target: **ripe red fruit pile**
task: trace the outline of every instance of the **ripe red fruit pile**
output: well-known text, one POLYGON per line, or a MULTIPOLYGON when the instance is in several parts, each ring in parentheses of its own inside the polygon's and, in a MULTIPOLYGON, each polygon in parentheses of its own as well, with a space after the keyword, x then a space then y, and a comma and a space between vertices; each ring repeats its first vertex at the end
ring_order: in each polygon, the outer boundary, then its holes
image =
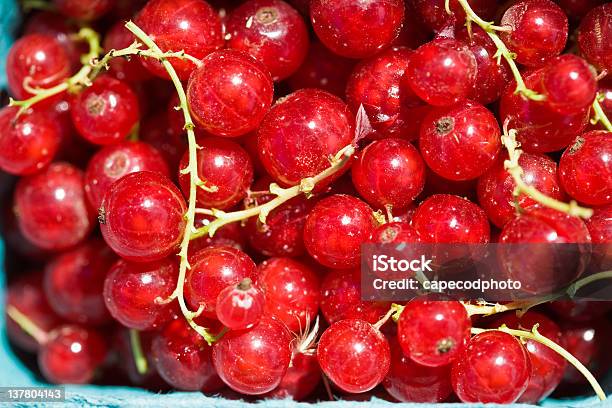
MULTIPOLYGON (((541 334, 566 348, 599 379, 610 368, 610 304, 564 301, 548 303, 519 317, 513 312, 477 320, 460 301, 426 295, 406 303, 395 322, 383 318, 392 304, 360 299, 360 246, 364 243, 612 243, 612 71, 612 4, 603 0, 513 0, 450 0, 448 13, 443 0, 210 0, 52 0, 53 11, 32 11, 7 58, 8 93, 17 101, 0 109, 1 233, 8 247, 7 332, 15 346, 37 355, 41 373, 50 383, 121 383, 157 390, 180 390, 313 401, 358 393, 407 402, 537 403, 555 392, 559 396, 590 393, 585 379, 556 352, 533 339, 523 341, 498 327, 529 330, 537 324, 541 334), (524 191, 515 198, 516 178, 507 170, 514 153, 503 141, 514 130, 522 152, 518 160, 522 181, 549 198, 542 200, 524 191), (552 199, 594 209, 587 220, 549 207, 552 199), (123 25, 131 18, 154 46, 123 25), (81 28, 89 24, 104 38, 81 28)), ((532 287, 554 284, 545 273, 510 261, 532 287)), ((609 269, 610 257, 604 254, 597 261, 609 269)))

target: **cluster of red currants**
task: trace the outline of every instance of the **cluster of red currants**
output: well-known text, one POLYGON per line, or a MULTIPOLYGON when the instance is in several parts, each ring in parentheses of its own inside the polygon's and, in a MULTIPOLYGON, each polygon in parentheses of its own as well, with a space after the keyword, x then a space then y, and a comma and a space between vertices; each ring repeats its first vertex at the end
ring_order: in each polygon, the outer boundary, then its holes
MULTIPOLYGON (((540 402, 559 387, 579 393, 587 381, 554 350, 532 338, 523 342, 502 327, 532 330, 561 345, 599 377, 612 363, 605 349, 612 336, 607 303, 553 302, 518 317, 512 312, 490 318, 471 316, 461 301, 424 296, 399 307, 397 325, 388 321, 391 304, 360 299, 360 246, 364 243, 612 243, 612 73, 612 3, 596 0, 518 0, 501 7, 496 0, 268 0, 148 0, 52 0, 53 11, 32 12, 7 59, 7 76, 12 102, 0 110, 0 163, 3 201, 2 236, 11 250, 8 264, 7 329, 12 342, 37 356, 42 375, 53 383, 123 382, 158 390, 175 389, 232 395, 225 386, 243 395, 318 399, 323 384, 350 399, 357 393, 413 402, 540 402), (78 31, 86 23, 105 36, 101 45, 94 30, 78 31), (506 144, 513 133, 522 151, 506 144), (509 164, 517 156, 520 169, 514 174, 509 164), (487 22, 501 16, 499 26, 487 22)), ((535 274, 530 281, 535 286, 549 278, 535 274)))

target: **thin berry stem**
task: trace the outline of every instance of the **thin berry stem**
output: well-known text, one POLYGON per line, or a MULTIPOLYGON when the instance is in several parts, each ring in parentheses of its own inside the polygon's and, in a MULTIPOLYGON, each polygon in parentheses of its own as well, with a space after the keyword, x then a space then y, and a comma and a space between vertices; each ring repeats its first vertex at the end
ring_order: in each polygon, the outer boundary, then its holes
POLYGON ((608 131, 612 132, 612 124, 610 120, 606 115, 601 105, 599 100, 602 96, 598 94, 593 102, 592 106, 594 113, 593 119, 591 120, 591 124, 595 125, 600 122, 608 131))
POLYGON ((134 329, 129 329, 130 344, 135 365, 139 374, 143 375, 148 372, 148 363, 146 358, 142 349, 139 332, 134 329))
MULTIPOLYGON (((509 31, 512 29, 510 27, 500 26, 495 26, 492 22, 488 22, 479 17, 474 11, 469 4, 467 0, 457 0, 464 10, 468 19, 472 21, 487 31, 509 31)), ((450 5, 450 0, 446 0, 445 4, 447 13, 451 14, 450 5)))
MULTIPOLYGON (((163 57, 160 61, 168 73, 177 91, 181 112, 182 110, 185 123, 184 127, 187 133, 189 162, 188 167, 184 171, 190 175, 190 184, 188 206, 185 216, 186 224, 184 231, 179 254, 180 260, 177 286, 172 296, 177 298, 182 313, 191 327, 205 339, 210 345, 217 339, 207 329, 195 323, 194 318, 202 312, 203 308, 196 312, 190 311, 186 304, 184 296, 184 283, 187 270, 191 268, 188 259, 189 243, 195 230, 194 222, 195 222, 196 199, 197 187, 204 184, 198 175, 197 160, 197 151, 198 147, 194 131, 194 125, 189 110, 186 95, 182 84, 172 64, 163 57)), ((153 40, 133 22, 129 21, 124 26, 130 31, 146 46, 155 53, 164 54, 153 40)))
POLYGON ((507 130, 505 124, 504 129, 504 133, 501 138, 504 145, 508 153, 508 158, 504 163, 506 170, 512 177, 516 185, 515 189, 513 193, 516 199, 520 194, 524 194, 541 204, 547 207, 575 216, 587 219, 591 217, 593 213, 592 209, 581 207, 573 200, 568 203, 565 203, 547 196, 539 191, 534 187, 525 183, 522 177, 523 171, 518 161, 522 152, 519 148, 519 144, 516 139, 516 130, 513 129, 507 130))
POLYGON ((588 381, 601 401, 607 400, 605 393, 595 378, 587 368, 575 357, 561 346, 538 332, 538 324, 533 326, 531 331, 509 329, 505 325, 497 329, 488 329, 472 328, 471 331, 474 334, 478 334, 489 331, 495 330, 504 332, 520 338, 521 340, 528 339, 538 342, 550 348, 559 354, 577 369, 588 381))
POLYGON ((7 305, 6 310, 7 315, 25 332, 33 338, 39 344, 43 344, 47 342, 48 338, 48 333, 39 327, 31 320, 25 315, 12 305, 7 305))

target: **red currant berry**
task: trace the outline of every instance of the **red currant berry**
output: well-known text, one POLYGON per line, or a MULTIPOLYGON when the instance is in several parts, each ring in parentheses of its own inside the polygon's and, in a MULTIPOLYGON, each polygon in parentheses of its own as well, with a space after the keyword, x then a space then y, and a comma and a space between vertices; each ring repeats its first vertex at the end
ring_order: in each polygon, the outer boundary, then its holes
POLYGON ((589 107, 594 101, 597 91, 597 82, 592 68, 582 59, 573 55, 562 55, 551 60, 550 64, 545 69, 542 78, 542 85, 546 98, 546 102, 551 109, 562 114, 571 114, 577 110, 581 110, 589 107))
POLYGON ((334 268, 345 268, 354 267, 359 264, 361 244, 368 240, 372 232, 376 227, 376 221, 373 215, 373 210, 364 202, 352 196, 337 194, 328 197, 317 203, 308 216, 304 228, 304 241, 306 249, 313 258, 323 265, 334 268))
POLYGON ((115 181, 128 174, 140 171, 149 171, 158 173, 169 177, 169 169, 162 155, 154 148, 148 144, 140 142, 126 142, 128 141, 101 148, 89 161, 85 174, 85 191, 90 204, 94 208, 100 207, 105 194, 110 188, 115 181))
POLYGON ((187 209, 185 202, 180 192, 172 182, 161 174, 145 171, 127 174, 113 184, 106 194, 101 207, 100 214, 101 230, 105 240, 114 251, 127 260, 139 262, 147 262, 161 259, 175 252, 182 236, 185 225, 184 215, 187 209))
POLYGON ((438 403, 447 399, 452 394, 452 388, 450 380, 450 366, 433 367, 429 367, 418 364, 403 354, 403 353, 397 340, 394 336, 390 341, 391 361, 389 372, 382 383, 386 391, 394 398, 402 402, 433 403, 438 403))
POLYGON ((93 226, 95 215, 90 209, 85 196, 83 173, 75 167, 67 163, 52 163, 48 168, 39 173, 22 178, 19 182, 15 191, 14 202, 19 227, 24 236, 30 241, 41 248, 51 250, 60 250, 69 248, 81 242, 89 233, 93 226))
POLYGON ((6 59, 6 67, 7 81, 10 92, 16 99, 26 99, 32 95, 26 88, 49 88, 57 85, 69 77, 71 68, 71 63, 68 55, 62 44, 55 40, 52 36, 40 34, 29 34, 16 41, 11 48, 6 59))
MULTIPOLYGON (((451 12, 450 14, 446 11, 445 0, 413 0, 415 10, 424 23, 431 29, 437 32, 441 31, 449 25, 460 26, 464 24, 466 20, 466 16, 462 6, 457 0, 450 0, 449 4, 451 12)), ((476 14, 487 21, 493 20, 497 6, 496 0, 470 0, 469 4, 476 14)))
POLYGON ((500 130, 496 119, 492 113, 480 104, 468 102, 468 103, 446 108, 433 109, 424 120, 421 129, 419 141, 420 150, 427 165, 435 172, 446 179, 455 180, 467 180, 476 178, 483 174, 495 161, 501 149, 500 130))
POLYGON ((540 66, 562 52, 565 47, 568 35, 568 21, 567 17, 561 8, 550 0, 522 0, 507 9, 502 18, 501 25, 510 27, 511 31, 501 33, 501 38, 512 52, 516 53, 516 60, 520 63, 531 67, 540 66))
POLYGON ((588 12, 597 6, 605 2, 607 0, 557 0, 556 2, 564 11, 571 19, 579 20, 583 18, 588 12))
MULTIPOLYGON (((188 54, 200 60, 213 51, 223 47, 222 25, 219 15, 208 3, 202 0, 150 0, 136 17, 136 24, 153 39, 162 51, 166 52, 183 50, 188 54)), ((181 80, 188 80, 190 74, 196 67, 194 63, 184 59, 173 58, 170 61, 181 80)), ((146 68, 159 77, 168 78, 168 73, 159 61, 150 58, 141 60, 146 68)))
POLYGON ((293 75, 286 80, 293 91, 305 88, 317 88, 323 90, 340 97, 344 97, 345 93, 347 80, 353 69, 356 61, 345 58, 333 53, 319 42, 311 42, 308 53, 304 61, 293 75))
POLYGON ((122 260, 117 261, 109 270, 104 283, 104 299, 106 306, 113 317, 123 325, 136 330, 149 330, 161 327, 172 318, 175 310, 175 304, 166 302, 176 287, 178 275, 178 267, 175 260, 168 258, 149 263, 133 263, 122 260))
POLYGON ((218 246, 212 246, 199 251, 190 258, 191 267, 186 274, 184 293, 186 301, 193 310, 204 307, 204 316, 211 318, 216 318, 215 308, 219 293, 229 285, 236 285, 247 278, 256 283, 257 273, 256 265, 245 253, 232 247, 218 246))
MULTIPOLYGON (((140 60, 136 58, 114 58, 109 61, 110 72, 119 80, 133 82, 142 81, 150 79, 151 75, 147 69, 145 69, 140 60)), ((119 50, 130 46, 135 40, 134 35, 126 28, 124 21, 119 21, 111 27, 104 37, 103 46, 104 50, 119 50)))
POLYGON ((478 69, 476 58, 470 49, 462 43, 453 39, 445 38, 439 38, 421 46, 411 55, 410 63, 405 73, 408 85, 416 95, 428 103, 435 106, 449 106, 466 99, 474 87, 478 69))
POLYGON ((477 72, 474 86, 468 97, 475 100, 484 105, 496 101, 501 95, 505 87, 512 80, 512 75, 509 67, 505 61, 499 64, 495 56, 497 49, 495 44, 486 32, 477 26, 472 26, 471 31, 466 28, 459 29, 456 33, 456 38, 466 44, 475 57, 477 65, 477 72))
POLYGON ((115 0, 52 0, 54 5, 60 13, 69 18, 86 21, 97 19, 109 11, 115 5, 115 0))
POLYGON ((71 99, 71 113, 73 122, 79 134, 93 144, 104 145, 115 143, 125 138, 132 130, 139 120, 139 106, 136 94, 124 82, 106 76, 99 78, 90 86, 71 99))
POLYGON ((294 352, 289 366, 279 385, 272 391, 264 396, 268 398, 286 399, 290 398, 296 401, 300 401, 304 400, 315 391, 321 380, 321 371, 315 354, 310 354, 294 352))
POLYGON ((403 47, 395 47, 372 58, 363 61, 356 66, 348 81, 346 92, 347 102, 353 112, 357 112, 362 104, 369 116, 371 124, 377 132, 378 137, 388 136, 401 137, 408 139, 414 139, 414 135, 407 133, 411 126, 406 116, 409 109, 424 104, 409 88, 400 88, 400 83, 409 62, 413 51, 403 47))
POLYGON ((317 347, 317 357, 322 370, 329 379, 342 390, 351 393, 362 393, 370 390, 382 382, 389 370, 390 364, 390 350, 388 342, 378 328, 365 321, 356 319, 344 319, 333 324, 323 332, 317 347))
POLYGON ((612 29, 612 4, 607 3, 592 9, 581 21, 578 31, 578 44, 581 54, 592 64, 601 70, 612 71, 612 55, 611 51, 612 29))
POLYGON ((234 137, 243 135, 256 129, 270 107, 273 97, 273 85, 272 80, 265 66, 245 53, 232 50, 221 50, 210 54, 202 60, 202 65, 195 70, 190 77, 187 89, 187 97, 189 108, 197 125, 202 127, 206 131, 218 136, 234 137))
MULTIPOLYGON (((527 389, 517 401, 530 404, 536 404, 551 394, 561 381, 567 365, 563 357, 548 347, 533 340, 527 340, 525 344, 531 364, 531 373, 527 389)), ((511 329, 530 330, 537 324, 539 333, 558 344, 561 340, 561 331, 557 324, 547 317, 537 312, 529 311, 519 318, 516 313, 509 313, 491 323, 488 327, 495 328, 505 325, 511 329)))
MULTIPOLYGON (((516 186, 513 178, 505 168, 504 163, 508 155, 504 153, 498 159, 492 167, 479 178, 477 190, 479 203, 493 224, 501 228, 515 217, 516 211, 514 203, 515 199, 513 195, 516 186)), ((526 184, 530 185, 547 196, 559 200, 564 200, 565 196, 557 176, 557 165, 553 160, 542 154, 522 153, 517 161, 523 170, 522 178, 526 184)), ((520 208, 525 209, 533 206, 537 202, 522 193, 517 202, 520 208)))
MULTIPOLYGON (((596 378, 600 378, 607 373, 610 367, 609 350, 610 341, 612 340, 612 332, 609 321, 601 318, 596 320, 577 323, 568 323, 562 324, 561 342, 561 346, 580 361, 596 378)), ((563 376, 563 384, 567 385, 576 384, 586 385, 585 376, 569 364, 563 376)))
MULTIPOLYGON (((579 109, 570 114, 560 114, 552 110, 545 101, 540 102, 531 100, 515 93, 515 86, 508 86, 502 96, 500 102, 499 115, 502 122, 507 122, 508 129, 517 129, 517 140, 521 143, 521 147, 527 152, 536 152, 536 153, 557 151, 569 145, 573 139, 584 131, 587 125, 589 117, 589 109, 579 109)), ((524 76, 525 83, 528 88, 541 93, 542 89, 541 83, 544 70, 540 69, 524 76)))
POLYGON ((265 294, 265 312, 285 324, 288 329, 294 332, 302 332, 307 329, 307 324, 314 321, 318 311, 320 291, 320 284, 319 279, 315 272, 306 265, 290 258, 270 258, 262 263, 259 267, 258 284, 265 294))
POLYGON ((471 322, 464 306, 458 301, 424 297, 413 299, 405 305, 398 322, 398 337, 399 343, 405 355, 415 362, 419 364, 431 367, 440 367, 451 363, 461 354, 470 337, 471 322))
POLYGON ((278 386, 286 372, 291 360, 291 344, 292 338, 286 328, 279 322, 271 318, 265 317, 251 329, 240 331, 230 331, 213 346, 213 362, 222 380, 231 388, 240 393, 250 395, 259 395, 269 392, 278 386))
MULTIPOLYGON (((550 310, 554 312, 556 316, 564 321, 573 322, 585 322, 595 320, 600 318, 608 312, 612 307, 612 305, 606 302, 602 301, 574 300, 576 301, 566 300, 557 300, 547 304, 550 310)), ((597 212, 589 219, 589 220, 596 216, 597 212)))
POLYGON ((389 304, 385 302, 361 301, 361 283, 360 270, 356 268, 354 269, 334 269, 327 272, 321 284, 321 290, 320 305, 321 311, 328 323, 332 324, 338 321, 346 319, 357 319, 366 321, 373 324, 377 322, 389 309, 389 304))
POLYGON ((159 374, 165 381, 173 387, 185 391, 194 391, 205 390, 209 392, 217 391, 223 387, 213 365, 211 356, 212 350, 203 337, 191 328, 183 317, 171 321, 153 339, 151 349, 153 360, 159 374))
POLYGON ((237 285, 231 285, 222 290, 217 297, 216 306, 216 312, 218 320, 225 326, 232 330, 240 330, 247 329, 255 325, 260 319, 264 312, 264 307, 266 299, 263 293, 258 287, 254 286, 249 278, 246 278, 237 285))
POLYGON ((387 204, 395 208, 405 208, 411 204, 418 194, 422 191, 425 184, 425 165, 416 148, 403 139, 390 138, 373 142, 360 152, 352 167, 352 179, 356 189, 365 200, 376 208, 384 208, 387 204))
MULTIPOLYGON (((198 145, 203 147, 197 151, 197 162, 198 174, 208 187, 215 186, 217 191, 210 192, 198 187, 197 194, 197 201, 199 205, 210 208, 225 209, 237 204, 246 197, 249 188, 253 180, 253 168, 251 160, 248 154, 241 146, 234 142, 223 138, 210 137, 198 139, 198 145)), ((178 177, 181 188, 185 195, 189 195, 191 182, 190 175, 180 173, 178 177)), ((186 151, 181 160, 179 169, 187 168, 189 161, 189 152, 186 151)))
POLYGON ((490 227, 485 213, 480 207, 466 199, 448 194, 437 194, 426 199, 417 209, 412 219, 412 224, 423 242, 436 243, 488 243, 490 236, 490 227))
POLYGON ((455 361, 452 367, 451 378, 454 391, 461 401, 467 403, 515 403, 528 386, 531 370, 529 357, 527 352, 519 340, 509 334, 498 331, 491 331, 479 334, 473 337, 462 354, 455 361))
POLYGON ((310 6, 311 21, 315 32, 323 44, 337 54, 352 58, 363 58, 372 56, 391 44, 399 34, 404 16, 404 2, 400 0, 372 0, 365 2, 356 2, 349 0, 341 0, 330 2, 323 0, 312 0, 310 6))
POLYGON ((370 237, 370 241, 374 243, 380 244, 403 243, 412 243, 419 242, 419 237, 416 231, 409 222, 391 222, 382 225, 375 230, 370 237))
POLYGON ((104 304, 102 293, 105 278, 116 257, 112 251, 100 240, 96 239, 87 242, 69 251, 62 253, 47 265, 45 270, 44 289, 50 305, 57 314, 67 320, 74 323, 99 325, 110 320, 110 316, 104 304))
POLYGON ((78 31, 78 27, 74 21, 69 21, 52 11, 39 11, 31 15, 24 24, 23 31, 24 36, 31 34, 40 34, 54 37, 54 39, 64 47, 70 61, 73 70, 78 70, 81 65, 80 61, 80 57, 83 51, 81 43, 74 41, 71 35, 76 31, 78 31))
POLYGON ((592 131, 576 138, 573 143, 563 154, 559 163, 559 177, 566 192, 578 201, 593 205, 603 205, 612 203, 612 132, 600 131, 592 131))
POLYGON ((607 244, 612 243, 612 205, 608 205, 600 208, 595 208, 593 215, 585 222, 588 228, 593 242, 595 244, 607 244))
POLYGON ((17 116, 18 107, 5 107, 0 110, 0 169, 15 175, 24 175, 34 173, 45 167, 52 161, 60 145, 61 135, 52 117, 35 111, 31 111, 17 116))
POLYGON ((102 336, 94 330, 76 326, 61 326, 52 332, 48 341, 42 345, 38 357, 38 365, 44 377, 50 382, 58 384, 85 384, 91 382, 96 372, 107 357, 108 348, 102 336))
MULTIPOLYGON (((265 169, 276 181, 289 185, 298 184, 302 179, 316 175, 329 167, 329 156, 334 155, 353 141, 353 118, 347 106, 338 98, 326 92, 314 89, 303 89, 295 92, 275 104, 265 117, 258 131, 258 149, 260 158, 265 169)), ((335 177, 326 179, 330 183, 335 177)), ((337 172, 336 177, 341 175, 337 172)))
MULTIPOLYGON (((30 273, 8 284, 6 291, 6 306, 14 308, 26 317, 39 328, 46 333, 50 332, 61 324, 61 320, 51 308, 47 300, 43 291, 43 277, 41 273, 30 273)), ((6 315, 6 331, 9 339, 21 349, 30 352, 37 352, 40 346, 37 341, 23 330, 13 319, 6 315)))
POLYGON ((296 71, 305 59, 309 47, 308 30, 302 17, 295 9, 285 2, 280 0, 248 0, 232 11, 226 23, 227 41, 227 46, 232 49, 240 50, 248 53, 266 66, 274 81, 285 79, 296 71))

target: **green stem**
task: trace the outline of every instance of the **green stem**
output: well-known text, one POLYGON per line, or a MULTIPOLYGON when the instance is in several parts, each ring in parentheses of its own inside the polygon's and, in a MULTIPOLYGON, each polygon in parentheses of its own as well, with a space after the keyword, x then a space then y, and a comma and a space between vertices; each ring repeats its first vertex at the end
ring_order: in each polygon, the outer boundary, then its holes
POLYGON ((612 132, 612 124, 610 120, 606 115, 599 101, 599 95, 597 95, 592 105, 594 112, 594 118, 590 121, 594 125, 600 122, 608 131, 612 132))
POLYGON ((31 320, 25 315, 12 305, 7 305, 6 310, 7 315, 25 332, 33 338, 35 339, 38 344, 45 344, 48 338, 48 333, 43 330, 39 327, 31 320))
POLYGON ((606 397, 605 393, 595 378, 585 366, 569 352, 555 342, 540 334, 537 330, 538 326, 537 324, 533 327, 531 332, 523 330, 508 329, 505 325, 497 329, 488 329, 472 328, 471 330, 473 334, 479 334, 484 332, 496 330, 504 332, 520 338, 532 340, 540 343, 548 347, 560 355, 576 368, 585 377, 592 387, 600 400, 605 401, 606 397))
MULTIPOLYGON (((183 113, 188 142, 188 151, 189 161, 186 171, 190 177, 190 183, 188 207, 185 217, 186 223, 180 248, 180 254, 179 275, 176 288, 173 294, 178 300, 182 313, 192 328, 202 336, 210 345, 217 339, 207 329, 195 323, 194 319, 199 313, 190 311, 186 304, 184 296, 184 283, 187 270, 191 267, 188 260, 188 249, 192 234, 195 229, 194 223, 195 219, 196 199, 197 187, 202 184, 197 172, 197 145, 194 131, 195 127, 188 108, 187 98, 182 84, 172 64, 163 58, 159 60, 168 73, 177 91, 180 107, 183 113)), ((162 55, 162 51, 152 39, 133 22, 129 21, 124 26, 130 31, 153 52, 162 55)))
POLYGON ((136 329, 129 329, 130 342, 131 348, 135 365, 139 374, 143 375, 148 372, 148 363, 146 358, 142 349, 139 333, 136 329))

